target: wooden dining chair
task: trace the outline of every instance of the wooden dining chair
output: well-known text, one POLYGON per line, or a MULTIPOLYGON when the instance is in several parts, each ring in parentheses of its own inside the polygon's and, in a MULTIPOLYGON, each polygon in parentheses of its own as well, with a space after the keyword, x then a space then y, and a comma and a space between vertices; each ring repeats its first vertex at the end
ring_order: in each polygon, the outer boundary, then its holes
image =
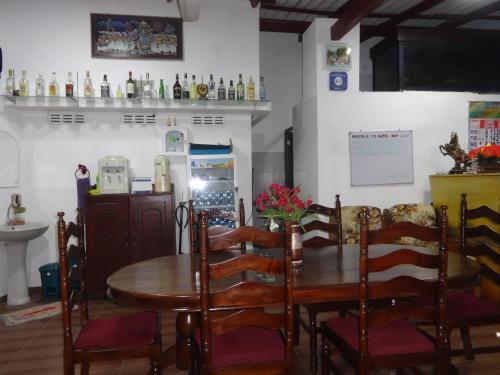
POLYGON ((360 242, 359 285, 359 316, 337 317, 321 323, 322 341, 322 366, 323 374, 328 374, 330 369, 336 374, 343 373, 331 358, 330 344, 334 345, 356 369, 358 374, 364 375, 369 373, 371 369, 390 368, 399 369, 427 364, 433 364, 438 375, 450 374, 449 335, 446 318, 447 296, 447 208, 442 206, 443 216, 441 226, 430 228, 406 222, 392 224, 379 230, 369 231, 368 226, 369 215, 366 208, 362 209, 360 242), (392 243, 402 236, 410 236, 425 241, 439 242, 440 245, 436 255, 418 252, 404 247, 378 257, 369 257, 371 245, 392 243), (425 306, 406 301, 396 303, 388 307, 377 308, 377 300, 389 298, 396 298, 410 295, 419 295, 433 297, 438 303, 432 306, 425 306), (436 329, 436 336, 431 338, 408 320, 408 318, 434 322, 436 329), (417 267, 411 267, 413 273, 406 268, 396 271, 392 269, 401 265, 411 265, 433 270, 435 281, 431 281, 427 270, 419 279, 417 267), (378 272, 398 272, 396 277, 384 282, 377 282, 378 272))
POLYGON ((151 374, 161 374, 160 362, 162 349, 159 314, 152 312, 141 312, 129 315, 100 318, 89 320, 86 284, 86 255, 84 243, 84 227, 81 213, 78 209, 76 224, 71 221, 67 226, 64 220, 64 212, 58 212, 57 232, 58 236, 60 286, 63 320, 63 338, 64 342, 63 351, 64 375, 74 375, 76 364, 81 363, 81 375, 89 374, 90 362, 107 361, 140 357, 149 357, 151 361, 151 374), (72 310, 77 307, 79 311, 81 327, 78 334, 74 335, 72 328, 72 310), (76 244, 70 242, 72 238, 76 238, 76 244))
MULTIPOLYGON (((311 205, 307 211, 307 215, 303 217, 301 229, 304 247, 311 248, 329 246, 337 246, 338 250, 337 254, 341 257, 342 249, 342 231, 341 208, 340 196, 337 193, 335 201, 335 208, 328 207, 316 204, 311 205), (328 222, 319 220, 319 215, 326 217, 328 222), (312 236, 306 237, 309 232, 312 236)), ((339 315, 345 315, 345 310, 357 308, 357 301, 341 301, 339 302, 328 302, 303 305, 308 315, 308 321, 301 318, 299 309, 295 307, 294 319, 295 323, 295 335, 294 337, 296 344, 299 340, 299 330, 297 326, 297 320, 309 335, 310 357, 310 368, 312 373, 316 373, 317 369, 317 334, 321 331, 317 323, 317 318, 320 313, 339 311, 339 315)))
POLYGON ((294 374, 292 301, 293 291, 291 236, 293 230, 298 233, 299 227, 286 224, 286 234, 267 232, 251 226, 244 226, 209 239, 206 213, 201 212, 200 227, 201 285, 200 289, 201 307, 201 327, 195 334, 196 369, 201 370, 201 374, 294 374), (243 254, 236 252, 236 256, 224 261, 217 262, 209 261, 210 253, 246 241, 265 247, 279 247, 285 250, 274 259, 268 258, 249 253, 243 254), (275 281, 267 281, 256 273, 277 275, 275 281), (267 310, 272 306, 272 311, 267 310))

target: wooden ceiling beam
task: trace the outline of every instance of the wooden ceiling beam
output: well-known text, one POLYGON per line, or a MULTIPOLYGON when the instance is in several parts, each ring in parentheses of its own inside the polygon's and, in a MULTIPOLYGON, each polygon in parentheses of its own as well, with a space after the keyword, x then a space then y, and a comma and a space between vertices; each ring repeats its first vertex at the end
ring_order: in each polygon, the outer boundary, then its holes
POLYGON ((347 2, 345 7, 343 7, 341 16, 339 18, 331 28, 331 40, 339 40, 363 19, 382 3, 383 0, 352 0, 347 2))
POLYGON ((500 10, 500 1, 496 1, 496 2, 484 7, 482 7, 466 15, 462 16, 459 20, 455 20, 446 22, 439 26, 441 28, 455 28, 465 24, 476 19, 479 19, 492 13, 500 10))
POLYGON ((337 11, 332 11, 321 9, 316 9, 302 8, 282 6, 278 5, 267 4, 261 3, 261 9, 289 12, 292 13, 308 14, 315 15, 322 15, 327 16, 333 18, 337 18, 341 14, 337 11))
POLYGON ((304 33, 309 26, 311 22, 299 21, 294 21, 284 20, 272 19, 260 18, 260 31, 267 32, 274 32, 293 33, 300 34, 304 33))

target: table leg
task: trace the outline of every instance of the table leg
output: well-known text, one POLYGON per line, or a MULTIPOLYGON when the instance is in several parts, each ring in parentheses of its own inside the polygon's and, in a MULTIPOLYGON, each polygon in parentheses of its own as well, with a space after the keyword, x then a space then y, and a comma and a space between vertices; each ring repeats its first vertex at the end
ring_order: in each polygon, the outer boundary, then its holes
POLYGON ((199 325, 199 317, 197 312, 179 312, 177 315, 176 325, 177 333, 177 339, 176 343, 177 347, 177 368, 186 371, 191 369, 192 344, 192 333, 199 325))

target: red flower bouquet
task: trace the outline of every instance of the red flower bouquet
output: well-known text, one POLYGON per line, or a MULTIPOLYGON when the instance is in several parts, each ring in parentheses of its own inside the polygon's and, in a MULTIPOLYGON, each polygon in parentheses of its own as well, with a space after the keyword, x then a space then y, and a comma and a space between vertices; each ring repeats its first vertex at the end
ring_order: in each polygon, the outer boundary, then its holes
POLYGON ((300 193, 300 187, 295 187, 291 189, 275 183, 269 187, 269 193, 266 191, 262 192, 256 199, 256 206, 258 211, 262 213, 261 216, 271 219, 280 218, 286 221, 294 221, 299 222, 302 217, 312 203, 312 199, 309 195, 307 198, 301 198, 296 194, 300 193))
POLYGON ((496 159, 496 158, 500 159, 500 145, 496 144, 488 144, 485 146, 481 146, 473 149, 468 153, 469 159, 488 160, 496 159))

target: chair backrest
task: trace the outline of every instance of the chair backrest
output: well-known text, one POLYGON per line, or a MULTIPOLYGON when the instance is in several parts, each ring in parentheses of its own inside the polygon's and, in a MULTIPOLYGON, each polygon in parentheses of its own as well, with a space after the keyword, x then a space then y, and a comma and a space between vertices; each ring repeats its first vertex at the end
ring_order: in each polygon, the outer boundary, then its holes
MULTIPOLYGON (((194 254, 199 252, 199 243, 198 239, 199 225, 199 221, 194 208, 193 200, 189 200, 188 205, 189 241, 190 239, 190 253, 194 254)), ((222 217, 228 219, 234 219, 234 215, 233 212, 229 212, 222 209, 212 209, 207 211, 206 212, 207 218, 210 219, 222 217)), ((214 225, 209 227, 209 236, 222 234, 233 229, 222 225, 214 225)), ((245 226, 245 211, 243 198, 239 198, 239 216, 240 226, 245 226)), ((241 251, 245 253, 245 244, 240 244, 241 251)))
POLYGON ((57 235, 58 239, 59 259, 59 268, 60 288, 62 307, 64 338, 64 346, 65 350, 70 350, 73 346, 71 312, 76 305, 80 311, 80 318, 82 324, 88 321, 88 311, 86 277, 86 255, 84 237, 84 231, 83 218, 79 208, 77 211, 76 224, 73 222, 65 223, 64 218, 64 212, 58 212, 57 235), (76 243, 70 242, 72 238, 76 239, 76 243))
MULTIPOLYGON (((355 244, 359 243, 360 231, 360 222, 359 217, 361 211, 364 206, 342 206, 341 211, 343 241, 341 242, 348 244, 355 244)), ((380 229, 383 225, 382 218, 382 211, 377 207, 368 207, 370 215, 369 222, 369 229, 372 230, 380 229)))
MULTIPOLYGON (((428 227, 432 227, 437 225, 437 216, 434 207, 430 204, 397 204, 387 209, 384 209, 383 214, 383 219, 384 225, 401 222, 411 222, 418 225, 428 227)), ((434 245, 433 243, 422 241, 412 237, 406 236, 396 240, 396 243, 419 246, 426 247, 430 247, 434 245)))
POLYGON ((331 208, 316 204, 310 206, 307 211, 307 215, 302 218, 302 224, 301 231, 303 235, 310 232, 316 233, 307 239, 303 236, 303 247, 319 247, 331 245, 337 245, 340 252, 342 249, 342 232, 341 209, 341 205, 338 193, 336 194, 335 208, 331 208), (328 218, 328 222, 319 220, 318 215, 326 216, 328 218), (309 222, 308 220, 312 218, 309 222))
POLYGON ((201 306, 201 350, 204 367, 211 367, 211 336, 225 333, 241 327, 253 326, 276 329, 285 328, 285 362, 279 365, 286 373, 293 373, 293 337, 292 333, 293 319, 292 311, 293 303, 292 297, 293 289, 291 236, 293 231, 298 234, 299 230, 298 224, 292 227, 288 222, 285 227, 285 232, 269 232, 250 226, 244 226, 209 239, 206 212, 200 212, 200 284, 201 306), (284 249, 284 256, 276 259, 267 258, 253 254, 240 254, 228 260, 208 263, 209 252, 223 249, 242 242, 250 242, 266 247, 278 247, 284 249), (255 272, 270 273, 279 275, 273 283, 260 282, 255 272), (265 312, 262 307, 283 305, 283 311, 278 313, 265 312), (231 313, 213 319, 213 314, 229 308, 231 313))
POLYGON ((409 222, 394 223, 378 230, 369 231, 369 214, 367 208, 363 208, 361 214, 359 294, 359 345, 362 358, 368 356, 369 326, 375 326, 406 318, 432 322, 436 325, 436 350, 443 352, 449 350, 448 331, 446 321, 447 291, 447 235, 448 229, 447 206, 442 206, 443 217, 440 227, 425 227, 409 222), (384 255, 376 257, 369 257, 371 245, 394 243, 394 240, 403 236, 411 236, 421 240, 439 243, 439 250, 426 254, 403 247, 384 255), (410 265, 436 270, 434 281, 426 280, 418 277, 418 268, 411 267, 412 271, 406 273, 402 271, 395 278, 382 282, 371 281, 371 274, 391 269, 400 265, 410 265), (398 302, 390 306, 379 309, 372 309, 372 302, 381 299, 394 299, 408 295, 431 297, 435 298, 436 304, 432 306, 425 306, 409 302, 398 302))
POLYGON ((481 279, 485 278, 497 285, 500 285, 500 276, 497 270, 500 269, 500 253, 496 252, 500 249, 500 213, 486 206, 482 206, 473 209, 469 209, 467 203, 467 194, 462 194, 461 207, 460 249, 462 254, 477 257, 480 263, 480 273, 481 279), (484 223, 474 226, 469 226, 468 220, 482 219, 484 223), (476 245, 467 242, 472 239, 478 243, 476 245))

